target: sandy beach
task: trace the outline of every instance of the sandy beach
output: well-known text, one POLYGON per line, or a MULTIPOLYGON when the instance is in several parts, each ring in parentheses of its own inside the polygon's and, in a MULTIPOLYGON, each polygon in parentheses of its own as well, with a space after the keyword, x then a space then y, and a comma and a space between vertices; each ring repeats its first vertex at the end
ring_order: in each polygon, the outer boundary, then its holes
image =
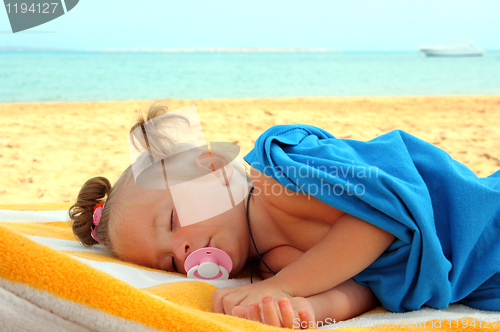
MULTIPOLYGON (((244 155, 250 151, 255 141, 262 132, 271 126, 279 124, 304 123, 321 127, 337 137, 359 140, 368 140, 394 129, 400 129, 429 142, 445 150, 455 159, 463 163, 481 177, 487 176, 500 168, 500 95, 485 96, 381 97, 322 97, 255 99, 167 100, 167 104, 171 110, 192 104, 196 105, 207 140, 235 142, 240 146, 244 155)), ((0 104, 0 200, 1 204, 24 203, 73 203, 83 183, 92 176, 106 176, 113 184, 129 164, 127 137, 137 110, 145 111, 152 101, 121 101, 115 102, 25 103, 0 104)))

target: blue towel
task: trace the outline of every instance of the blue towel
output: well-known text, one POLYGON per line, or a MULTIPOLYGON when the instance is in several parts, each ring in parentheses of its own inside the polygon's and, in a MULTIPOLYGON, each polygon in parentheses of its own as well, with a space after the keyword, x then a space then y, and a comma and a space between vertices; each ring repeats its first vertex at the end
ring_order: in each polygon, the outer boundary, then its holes
POLYGON ((257 140, 254 148, 244 158, 250 165, 273 178, 290 190, 310 194, 325 203, 368 222, 395 235, 396 239, 380 257, 353 279, 360 284, 369 286, 385 308, 391 311, 400 312, 419 309, 424 305, 439 309, 456 302, 485 310, 500 310, 500 170, 485 178, 478 178, 470 169, 453 159, 444 151, 403 131, 395 130, 367 142, 336 138, 324 130, 310 125, 279 125, 266 130, 257 140))

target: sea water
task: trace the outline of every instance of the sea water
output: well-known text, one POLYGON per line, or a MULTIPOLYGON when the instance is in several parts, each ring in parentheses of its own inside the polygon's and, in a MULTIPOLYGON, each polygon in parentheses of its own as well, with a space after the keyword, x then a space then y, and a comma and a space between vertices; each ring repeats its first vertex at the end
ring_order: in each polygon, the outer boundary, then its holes
POLYGON ((500 94, 500 52, 488 52, 484 57, 456 58, 428 58, 418 52, 394 53, 288 52, 186 52, 145 53, 123 52, 26 52, 0 52, 0 103, 19 102, 76 101, 145 100, 160 98, 189 99, 285 97, 300 96, 371 96, 500 94))

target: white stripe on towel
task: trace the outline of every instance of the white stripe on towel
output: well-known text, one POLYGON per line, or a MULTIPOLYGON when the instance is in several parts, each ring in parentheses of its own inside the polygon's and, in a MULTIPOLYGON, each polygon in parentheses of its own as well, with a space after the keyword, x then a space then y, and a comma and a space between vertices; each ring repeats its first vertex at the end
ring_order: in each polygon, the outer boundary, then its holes
POLYGON ((95 245, 91 247, 85 247, 80 243, 76 241, 65 240, 45 237, 37 236, 26 236, 36 242, 50 247, 57 250, 64 251, 80 251, 97 253, 107 255, 109 255, 107 251, 100 245, 95 245))
POLYGON ((68 211, 20 211, 4 210, 0 210, 0 221, 13 222, 42 222, 65 221, 69 221, 68 211))

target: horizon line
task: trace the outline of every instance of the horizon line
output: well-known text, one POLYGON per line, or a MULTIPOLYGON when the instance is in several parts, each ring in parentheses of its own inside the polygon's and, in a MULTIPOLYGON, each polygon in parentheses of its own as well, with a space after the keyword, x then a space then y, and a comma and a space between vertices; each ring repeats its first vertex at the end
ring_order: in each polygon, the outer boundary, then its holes
MULTIPOLYGON (((419 49, 388 49, 390 48, 378 49, 352 50, 345 50, 326 48, 253 48, 249 47, 239 48, 187 48, 165 49, 87 49, 89 50, 81 49, 42 48, 17 46, 5 46, 0 48, 0 52, 11 51, 36 51, 69 52, 87 52, 92 53, 96 52, 107 53, 205 53, 224 53, 239 52, 243 53, 262 52, 284 52, 307 52, 330 53, 382 52, 419 52, 419 49)), ((500 49, 484 49, 487 51, 500 51, 500 49)))
POLYGON ((132 52, 143 53, 147 52, 154 53, 171 53, 194 52, 339 52, 340 50, 325 48, 260 48, 244 47, 238 48, 234 47, 222 48, 167 48, 163 49, 151 48, 138 49, 140 48, 128 49, 73 49, 51 48, 28 47, 20 46, 6 46, 0 47, 0 51, 4 51, 8 50, 15 51, 62 51, 85 52, 132 52))

